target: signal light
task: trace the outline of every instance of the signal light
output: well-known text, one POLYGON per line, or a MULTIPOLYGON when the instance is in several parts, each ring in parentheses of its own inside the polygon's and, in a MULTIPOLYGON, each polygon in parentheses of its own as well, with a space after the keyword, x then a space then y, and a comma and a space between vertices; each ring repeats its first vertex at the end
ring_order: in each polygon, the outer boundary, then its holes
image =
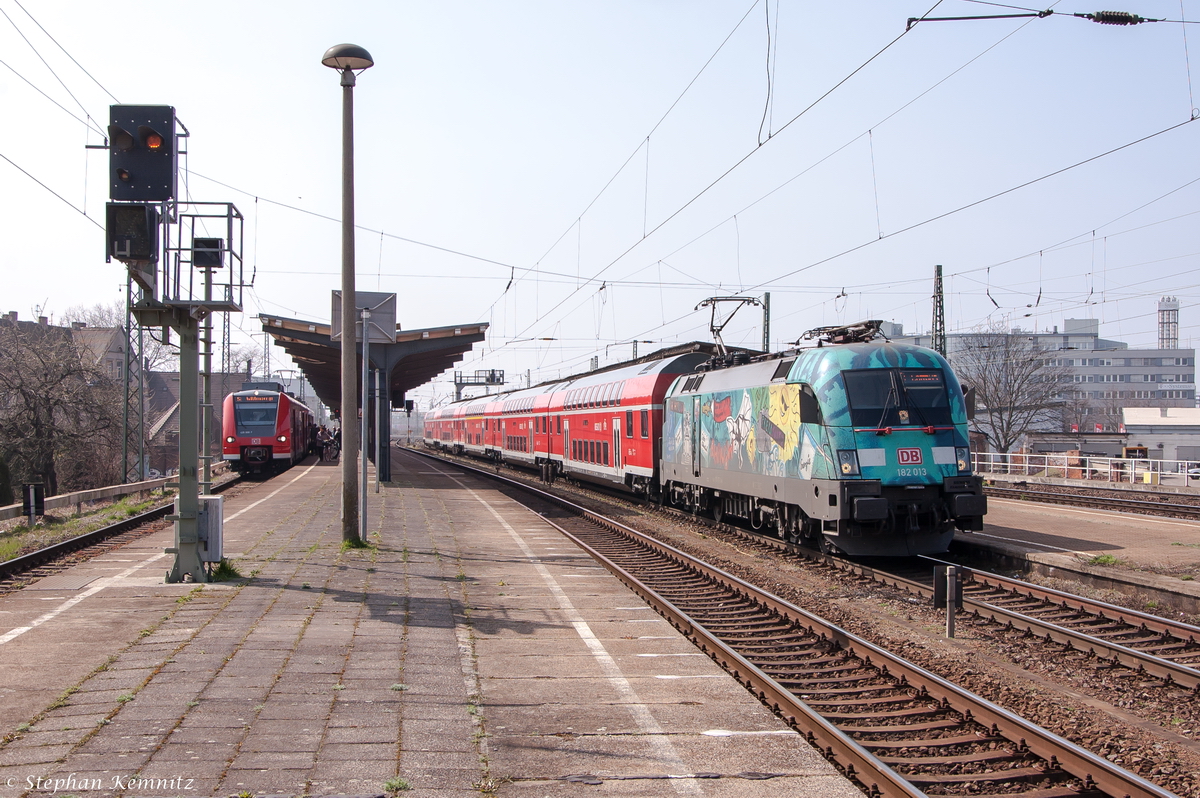
POLYGON ((115 105, 110 107, 109 142, 111 179, 110 184, 110 199, 123 201, 154 202, 166 201, 175 197, 177 177, 177 154, 175 146, 175 112, 172 106, 127 106, 115 105))

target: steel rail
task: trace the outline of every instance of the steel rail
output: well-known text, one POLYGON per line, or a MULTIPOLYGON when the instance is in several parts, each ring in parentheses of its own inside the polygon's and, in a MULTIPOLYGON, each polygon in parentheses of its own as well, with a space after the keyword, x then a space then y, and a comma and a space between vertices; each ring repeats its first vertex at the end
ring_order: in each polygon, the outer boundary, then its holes
MULTIPOLYGON (((1115 798, 1169 798, 1174 794, 1042 728, 776 596, 614 520, 525 483, 455 461, 456 466, 539 497, 643 545, 671 561, 684 565, 790 622, 800 624, 865 663, 903 679, 907 687, 917 689, 961 715, 996 730, 1020 749, 1029 751, 1080 780, 1086 788, 1098 789, 1115 798)), ((823 718, 820 723, 811 720, 817 713, 636 577, 557 524, 553 524, 670 619, 674 626, 702 646, 711 646, 710 656, 732 662, 735 677, 742 683, 750 679, 756 693, 786 719, 831 748, 825 754, 863 783, 865 774, 857 769, 870 766, 883 782, 874 786, 885 795, 923 795, 906 781, 902 792, 884 792, 894 777, 904 779, 884 763, 874 770, 873 755, 823 718)))
MULTIPOLYGON (((975 615, 1074 649, 1084 653, 1089 653, 1188 689, 1200 690, 1200 669, 1170 661, 1136 649, 966 595, 964 590, 962 608, 975 615)), ((1036 585, 928 557, 922 557, 932 563, 957 566, 963 574, 964 582, 972 580, 1020 595, 1052 603, 1105 619, 1125 623, 1133 627, 1129 632, 1144 629, 1171 636, 1185 643, 1200 643, 1200 628, 1036 585)), ((836 568, 899 589, 931 599, 934 591, 930 585, 886 571, 804 551, 804 556, 817 557, 836 568)))
POLYGON ((1017 500, 1027 498, 1039 503, 1058 504, 1103 509, 1151 510, 1176 514, 1184 519, 1193 518, 1200 518, 1200 506, 1100 496, 1088 496, 1012 488, 1004 488, 989 486, 984 489, 986 494, 991 497, 1017 500))
MULTIPOLYGON (((174 509, 174 503, 170 502, 98 529, 50 545, 35 551, 0 563, 0 580, 15 576, 74 552, 78 551, 135 528, 140 525, 166 516, 174 509)), ((213 492, 219 493, 241 482, 243 478, 239 476, 213 487, 213 492)))

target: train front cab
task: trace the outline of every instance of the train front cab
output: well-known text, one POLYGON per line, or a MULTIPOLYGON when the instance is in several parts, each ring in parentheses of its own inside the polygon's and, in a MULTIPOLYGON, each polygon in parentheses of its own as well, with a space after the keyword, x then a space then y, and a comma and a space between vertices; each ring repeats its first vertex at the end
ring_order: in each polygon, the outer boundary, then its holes
POLYGON ((229 464, 232 470, 248 473, 258 473, 285 469, 305 456, 312 419, 311 412, 304 406, 284 393, 262 390, 244 390, 227 395, 222 410, 222 456, 229 464))
POLYGON ((827 540, 845 553, 899 555, 945 552, 957 530, 981 532, 986 508, 981 478, 972 474, 968 445, 966 407, 961 388, 945 361, 931 351, 908 347, 893 358, 891 367, 847 369, 841 372, 843 395, 836 418, 826 422, 841 481, 843 513, 835 529, 824 532, 827 540))

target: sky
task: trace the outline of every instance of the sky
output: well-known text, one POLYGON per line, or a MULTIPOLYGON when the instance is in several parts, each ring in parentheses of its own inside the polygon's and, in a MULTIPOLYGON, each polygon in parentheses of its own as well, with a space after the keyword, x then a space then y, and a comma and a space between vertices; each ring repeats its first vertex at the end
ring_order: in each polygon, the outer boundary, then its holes
MULTIPOLYGON (((505 369, 511 385, 548 380, 611 363, 670 344, 711 339, 706 297, 771 295, 771 348, 784 349, 811 328, 873 317, 900 323, 911 333, 930 329, 933 266, 944 266, 947 328, 954 333, 986 326, 1047 330, 1069 318, 1099 318, 1101 336, 1144 348, 1157 345, 1156 304, 1162 295, 1179 297, 1182 345, 1200 341, 1200 123, 1200 24, 1200 1, 1144 0, 1115 8, 1160 22, 1114 27, 1071 16, 1098 8, 1058 1, 1049 17, 906 24, 909 18, 1022 13, 1020 9, 966 0, 809 3, 781 0, 450 3, 363 0, 350 4, 245 0, 114 8, 80 0, 0 0, 1 193, 0 311, 63 320, 69 308, 124 300, 125 267, 105 262, 103 229, 108 166, 103 137, 112 103, 172 105, 189 134, 179 177, 183 199, 234 203, 244 217, 245 308, 232 318, 234 346, 263 341, 259 313, 326 322, 340 277, 341 97, 337 73, 319 63, 327 47, 347 41, 366 47, 376 64, 358 76, 355 98, 357 288, 397 293, 399 323, 406 329, 488 322, 490 332, 457 369, 505 369)), ((746 305, 727 323, 727 344, 761 347, 763 312, 746 305)), ((454 393, 449 372, 409 396, 425 407, 454 393)), ((275 347, 272 368, 290 366, 275 347)))

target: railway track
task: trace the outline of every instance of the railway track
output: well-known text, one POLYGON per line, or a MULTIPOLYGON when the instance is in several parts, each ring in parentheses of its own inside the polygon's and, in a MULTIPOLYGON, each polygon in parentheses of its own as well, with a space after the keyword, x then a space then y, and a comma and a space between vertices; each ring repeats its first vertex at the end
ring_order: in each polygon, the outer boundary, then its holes
MULTIPOLYGON (((59 562, 70 555, 106 543, 120 545, 126 541, 117 539, 143 525, 163 518, 173 510, 172 501, 109 525, 0 563, 0 584, 20 576, 33 574, 39 577, 51 573, 47 567, 59 562)), ((242 482, 243 477, 238 476, 212 488, 214 493, 220 493, 242 482)))
POLYGON ((876 567, 819 552, 729 525, 719 524, 672 509, 663 510, 686 520, 697 521, 766 547, 798 556, 857 577, 896 588, 932 601, 935 566, 955 565, 963 581, 962 609, 982 619, 1112 662, 1200 694, 1200 627, 1096 600, 1028 583, 1021 580, 930 557, 920 557, 921 566, 902 568, 892 565, 876 567))
MULTIPOLYGON (((1200 693, 1200 627, 1036 585, 1009 577, 956 565, 963 577, 963 609, 979 617, 1125 666, 1200 693)), ((930 599, 933 595, 933 566, 954 564, 930 558, 921 558, 929 565, 923 572, 903 574, 846 563, 839 567, 930 599)))
POLYGON ((1200 505, 1173 503, 1167 501, 1173 494, 1153 494, 1164 497, 1157 501, 1152 501, 1111 496, 1100 496, 1042 491, 1019 487, 1014 488, 987 486, 984 492, 990 497, 1110 510, 1124 510, 1140 513, 1163 514, 1186 519, 1200 518, 1200 505))
POLYGON ((1171 793, 792 604, 615 521, 523 483, 457 463, 489 479, 501 480, 561 510, 543 511, 543 516, 624 582, 808 740, 871 795, 889 796, 954 795, 1077 798, 1092 796, 1167 796, 1171 793))
MULTIPOLYGON (((818 552, 771 537, 664 506, 656 510, 688 523, 697 523, 735 535, 762 546, 804 558, 857 577, 896 588, 932 601, 935 566, 956 565, 963 580, 963 611, 1007 627, 1134 670, 1200 694, 1200 627, 1018 580, 929 557, 918 558, 924 566, 898 569, 894 565, 878 568, 818 552)), ((1157 502, 1142 502, 1155 507, 1157 502)))

